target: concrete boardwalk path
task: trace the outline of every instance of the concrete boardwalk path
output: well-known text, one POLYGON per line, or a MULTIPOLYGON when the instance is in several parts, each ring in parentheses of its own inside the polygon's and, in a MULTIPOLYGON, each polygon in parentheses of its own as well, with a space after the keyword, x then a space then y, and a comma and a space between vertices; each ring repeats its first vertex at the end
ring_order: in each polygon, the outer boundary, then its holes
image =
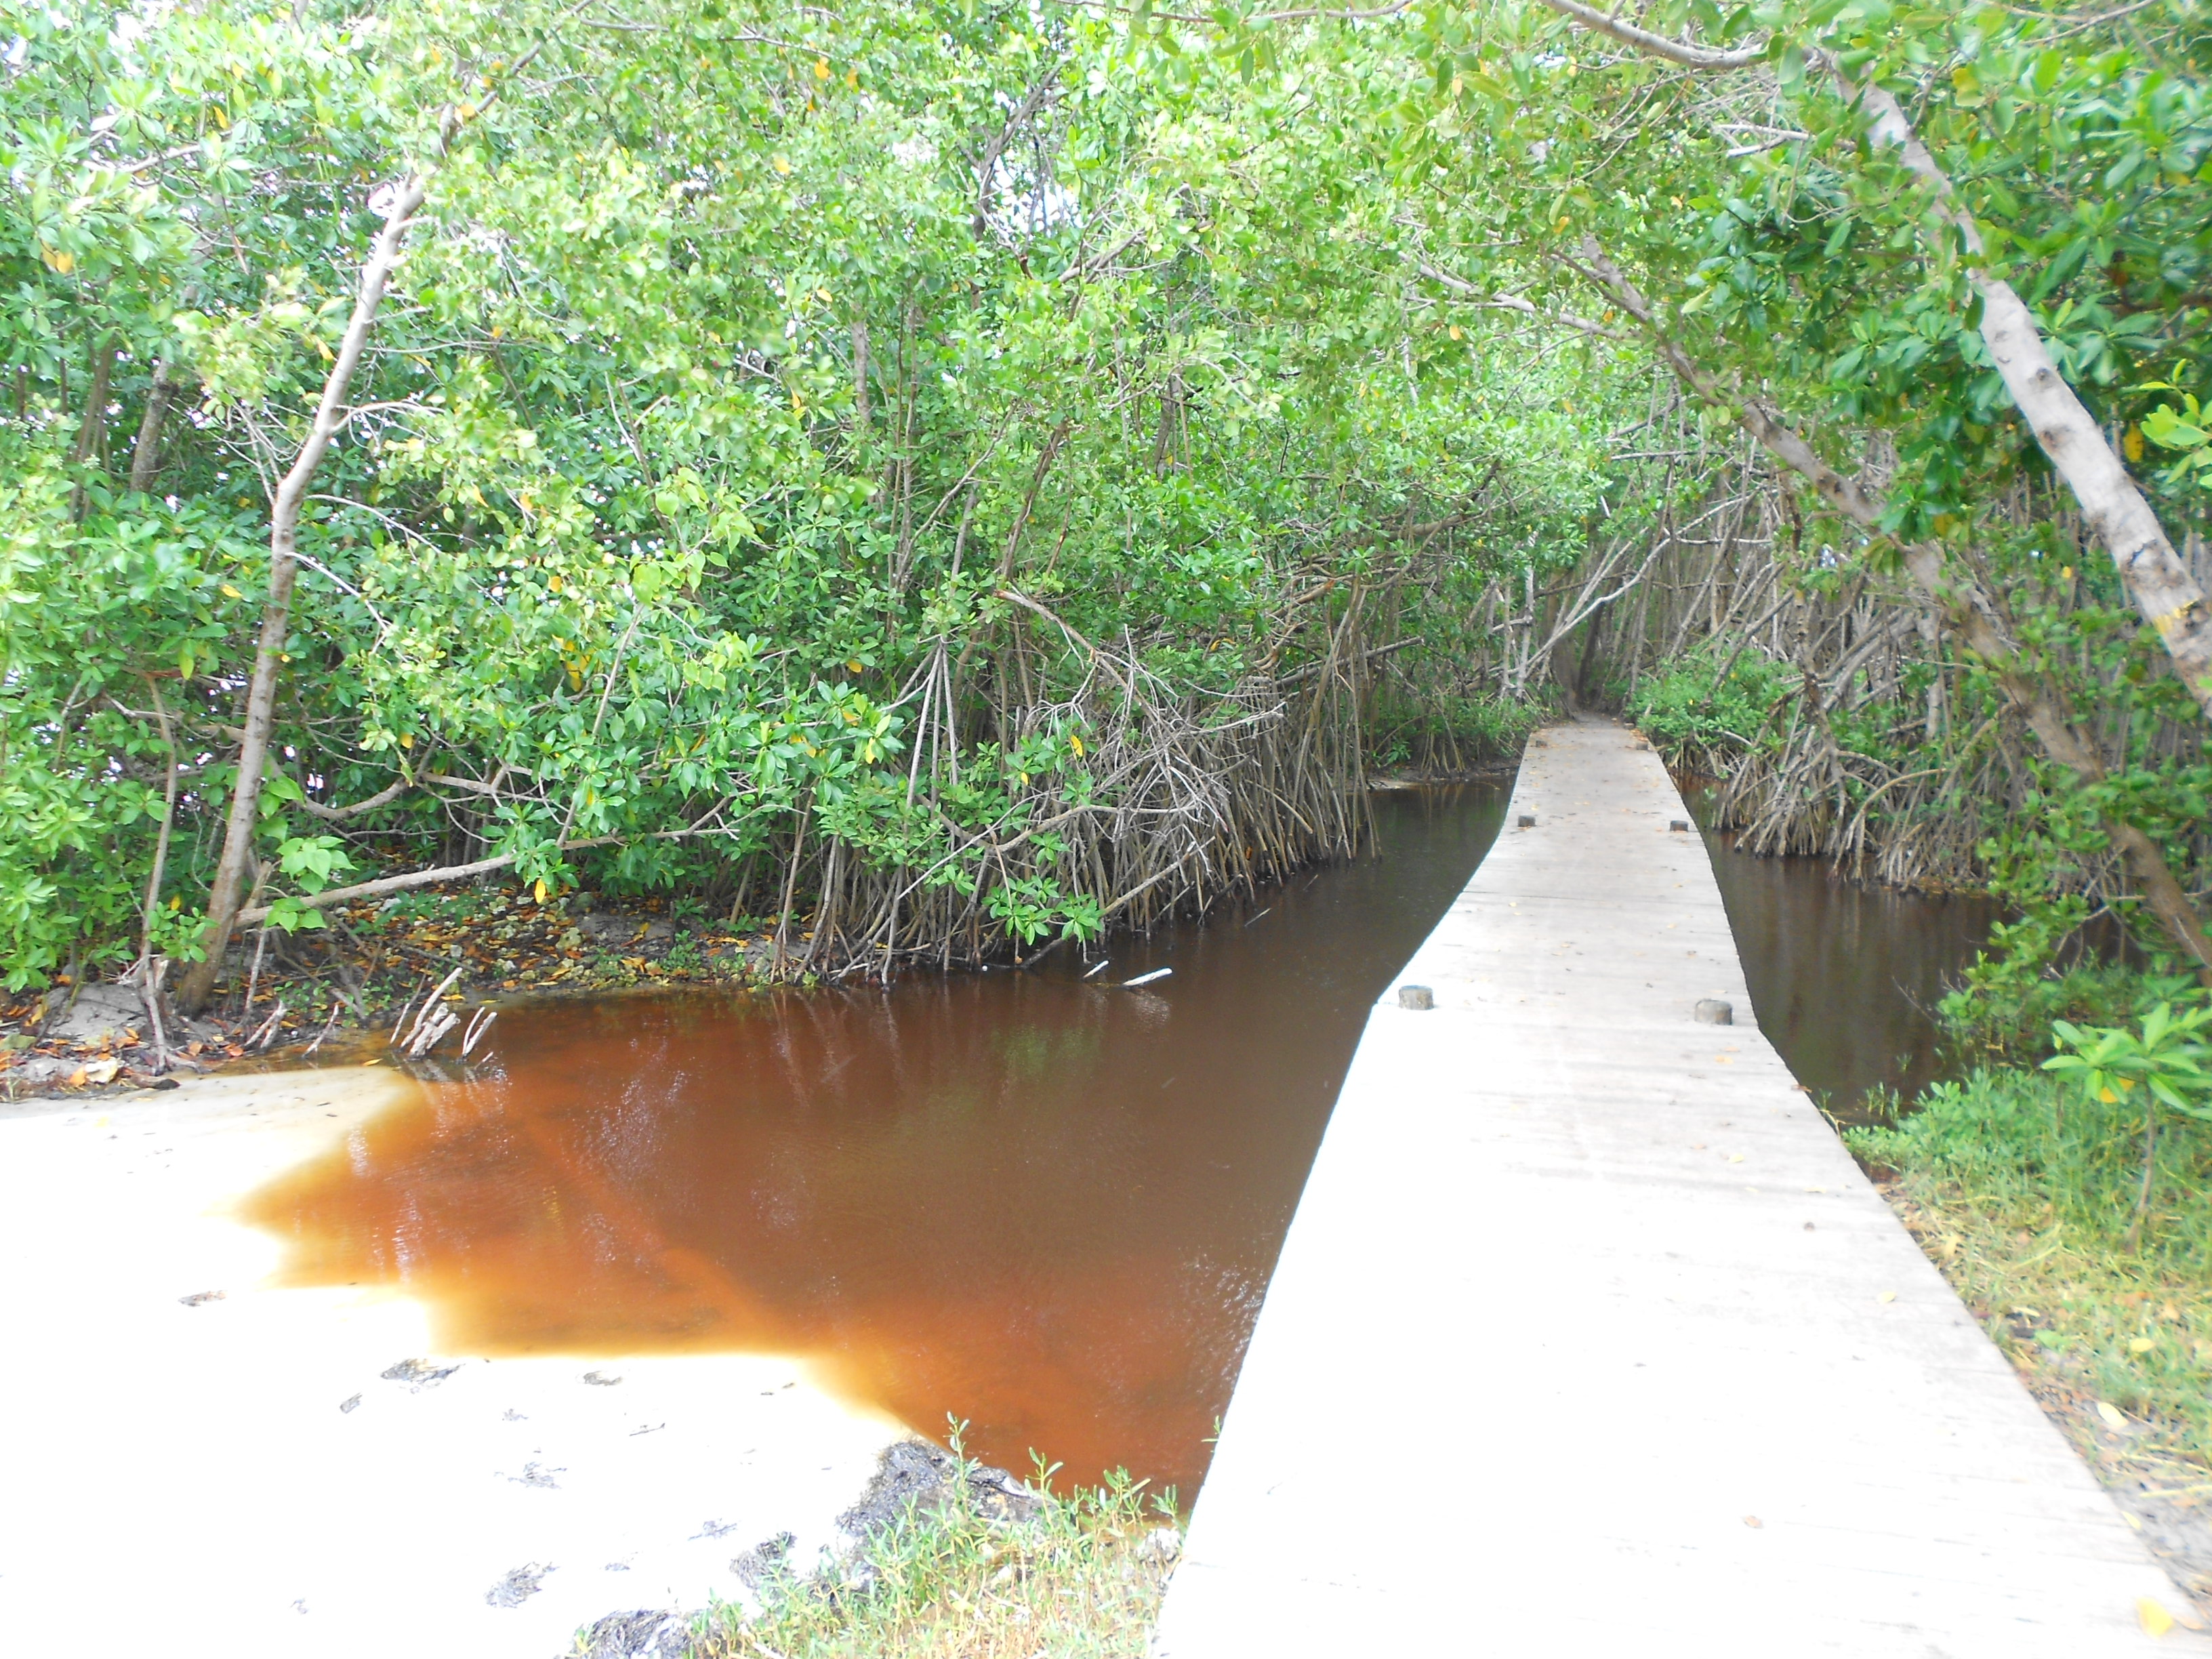
POLYGON ((2138 1598, 2188 1607, 1856 1165, 1758 1030, 1718 892, 1698 836, 1668 830, 1686 812, 1659 760, 1617 724, 1552 727, 1529 749, 1498 846, 1401 977, 1434 988, 1433 1012, 1400 1009, 1394 987, 1373 1013, 1285 1244, 1162 1616, 1158 1659, 1646 1655, 2027 1659, 2212 1651, 2185 1629, 2154 1641, 2139 1625, 2138 1598), (1711 995, 1734 1004, 1734 1027, 1696 1024, 1692 1005, 1711 995))

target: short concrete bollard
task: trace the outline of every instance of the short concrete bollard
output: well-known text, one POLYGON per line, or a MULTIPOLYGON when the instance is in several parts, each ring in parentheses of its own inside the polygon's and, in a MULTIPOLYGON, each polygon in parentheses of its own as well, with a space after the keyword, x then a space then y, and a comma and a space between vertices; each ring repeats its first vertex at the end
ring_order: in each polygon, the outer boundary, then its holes
POLYGON ((1524 829, 1536 827, 1537 819, 1532 815, 1523 814, 1517 817, 1517 827, 1524 829))
POLYGON ((1432 988, 1425 986, 1407 984, 1400 986, 1398 993, 1398 1001, 1401 1007, 1412 1010, 1430 1010, 1435 1006, 1432 988))
POLYGON ((1733 1005, 1726 1000, 1716 999, 1702 999, 1695 1005, 1694 1017, 1698 1022, 1720 1025, 1733 1025, 1733 1005))

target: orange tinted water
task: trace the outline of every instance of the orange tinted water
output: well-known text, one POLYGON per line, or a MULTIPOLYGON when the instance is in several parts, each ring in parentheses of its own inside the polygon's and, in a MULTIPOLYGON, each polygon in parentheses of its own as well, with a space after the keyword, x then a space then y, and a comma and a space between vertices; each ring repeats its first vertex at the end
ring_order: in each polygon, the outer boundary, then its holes
POLYGON ((1026 1474, 1032 1449, 1085 1482, 1115 1467, 1194 1494, 1280 1243, 1369 1006, 1465 883, 1498 828, 1504 792, 1474 786, 1378 797, 1379 859, 1304 876, 1212 921, 1113 943, 1102 975, 1066 949, 1036 969, 808 994, 649 995, 510 1006, 472 1073, 362 1128, 342 1150, 252 1196, 247 1213, 288 1240, 289 1283, 388 1284, 425 1299, 450 1352, 591 1355, 741 1350, 801 1354, 826 1382, 927 1433, 965 1419, 971 1453, 1026 1474), (1161 966, 1174 975, 1137 990, 1107 986, 1161 966))

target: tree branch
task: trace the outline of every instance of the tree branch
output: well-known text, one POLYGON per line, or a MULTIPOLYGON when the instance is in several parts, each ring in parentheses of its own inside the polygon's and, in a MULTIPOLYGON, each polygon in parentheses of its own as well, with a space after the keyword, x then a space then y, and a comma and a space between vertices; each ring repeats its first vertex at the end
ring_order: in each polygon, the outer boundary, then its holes
POLYGON ((1768 53, 1766 43, 1726 52, 1679 41, 1643 29, 1613 15, 1572 0, 1543 0, 1552 9, 1617 41, 1692 69, 1712 71, 1746 68, 1763 61, 1768 53))

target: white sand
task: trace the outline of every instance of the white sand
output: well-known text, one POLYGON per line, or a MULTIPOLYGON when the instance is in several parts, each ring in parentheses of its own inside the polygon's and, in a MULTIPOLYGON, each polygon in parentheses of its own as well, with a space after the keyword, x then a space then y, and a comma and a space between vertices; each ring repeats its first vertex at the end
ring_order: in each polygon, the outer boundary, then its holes
POLYGON ((377 1111, 404 1108, 410 1083, 382 1070, 334 1070, 204 1080, 175 1091, 0 1115, 0 1645, 11 1654, 110 1652, 143 1641, 155 1652, 236 1656, 443 1655, 544 1659, 568 1651, 577 1629, 615 1610, 696 1607, 741 1595, 732 1558, 787 1530, 805 1559, 836 1539, 835 1518, 858 1498, 901 1425, 814 1387, 799 1362, 774 1357, 495 1359, 438 1352, 422 1305, 380 1289, 272 1289, 278 1242, 227 1216, 226 1206, 275 1175, 332 1146, 377 1111), (540 1590, 513 1607, 489 1606, 486 1595, 514 1569, 544 1565, 540 1590), (461 1369, 425 1388, 381 1378, 395 1363, 422 1356, 461 1369), (215 1289, 224 1297, 187 1307, 179 1298, 215 1289), (615 1386, 586 1384, 587 1370, 622 1378, 615 1386))

